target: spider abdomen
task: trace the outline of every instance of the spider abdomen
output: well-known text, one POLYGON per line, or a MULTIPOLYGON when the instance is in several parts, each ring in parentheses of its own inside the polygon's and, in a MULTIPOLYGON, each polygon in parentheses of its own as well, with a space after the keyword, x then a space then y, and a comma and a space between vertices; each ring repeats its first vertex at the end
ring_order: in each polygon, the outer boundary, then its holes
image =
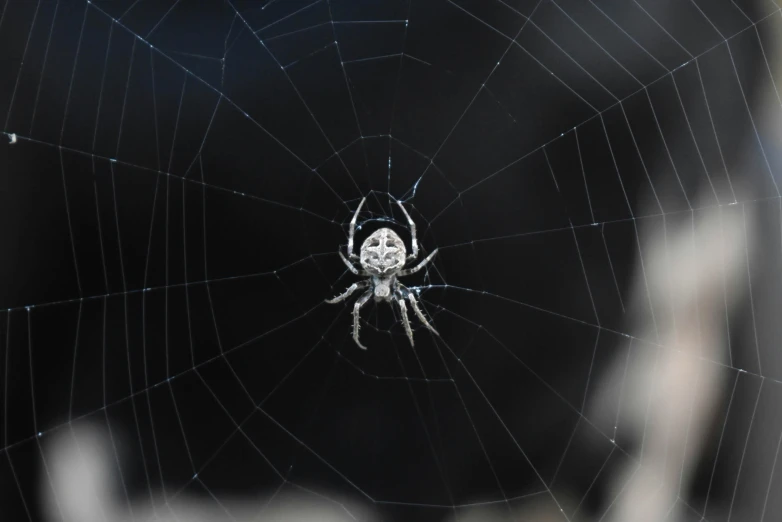
POLYGON ((370 235, 363 243, 360 250, 360 262, 362 266, 366 271, 378 276, 388 276, 397 272, 403 268, 406 260, 406 249, 403 241, 394 231, 388 228, 381 228, 370 235))

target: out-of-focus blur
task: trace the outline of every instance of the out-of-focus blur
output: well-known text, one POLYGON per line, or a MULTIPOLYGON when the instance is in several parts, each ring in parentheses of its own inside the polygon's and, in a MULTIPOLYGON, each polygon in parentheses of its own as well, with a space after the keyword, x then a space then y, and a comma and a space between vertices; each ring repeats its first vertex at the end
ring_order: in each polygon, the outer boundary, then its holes
POLYGON ((782 329, 776 313, 782 308, 782 96, 782 11, 774 1, 532 0, 528 1, 394 0, 361 3, 342 0, 9 2, 0 7, 0 119, 7 142, 0 146, 0 339, 4 339, 0 520, 85 521, 341 520, 606 522, 771 521, 782 517, 782 479, 776 467, 782 434, 782 329), (413 316, 416 346, 409 346, 397 309, 371 302, 362 309, 364 352, 352 343, 353 295, 343 307, 322 305, 358 279, 340 261, 352 212, 366 195, 355 244, 382 225, 392 227, 408 243, 411 235, 395 201, 410 207, 424 256, 438 248, 434 264, 403 282, 414 289, 441 337, 431 336, 413 316))

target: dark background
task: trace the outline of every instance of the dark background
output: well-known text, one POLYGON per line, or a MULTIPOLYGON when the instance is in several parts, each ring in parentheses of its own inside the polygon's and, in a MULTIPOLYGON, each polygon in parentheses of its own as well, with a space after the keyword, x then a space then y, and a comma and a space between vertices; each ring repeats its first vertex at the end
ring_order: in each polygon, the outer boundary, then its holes
MULTIPOLYGON (((255 494, 276 489, 284 480, 324 493, 340 492, 370 500, 389 520, 435 520, 453 514, 452 506, 484 499, 503 501, 550 487, 587 495, 582 511, 600 514, 610 505, 604 479, 628 455, 618 451, 598 474, 613 446, 607 431, 578 419, 588 388, 626 347, 622 333, 639 336, 651 310, 627 301, 640 232, 691 221, 691 205, 725 205, 775 194, 770 176, 760 173, 734 196, 729 180, 753 175, 753 169, 732 170, 741 160, 762 161, 753 126, 759 88, 767 81, 768 18, 778 10, 771 2, 479 1, 304 1, 241 2, 5 1, 0 28, 0 121, 18 143, 0 145, 0 294, 4 406, 0 493, 8 519, 39 518, 40 442, 77 419, 89 419, 112 429, 129 499, 143 499, 159 487, 201 495, 255 494), (410 239, 393 199, 403 200, 417 224, 423 254, 440 249, 430 269, 405 281, 424 287, 421 298, 442 339, 417 326, 415 351, 410 348, 395 312, 385 304, 364 307, 363 352, 350 340, 351 306, 322 304, 354 281, 335 253, 345 245, 351 213, 366 194, 357 245, 382 222, 410 239), (715 189, 702 196, 707 175, 715 189)), ((710 507, 729 497, 738 476, 731 459, 713 480, 710 507)), ((714 459, 713 453, 691 498, 701 510, 714 459)), ((639 443, 619 426, 616 441, 628 453, 639 443)), ((748 421, 740 418, 735 442, 743 445, 748 421)), ((757 371, 750 357, 733 367, 757 371)))

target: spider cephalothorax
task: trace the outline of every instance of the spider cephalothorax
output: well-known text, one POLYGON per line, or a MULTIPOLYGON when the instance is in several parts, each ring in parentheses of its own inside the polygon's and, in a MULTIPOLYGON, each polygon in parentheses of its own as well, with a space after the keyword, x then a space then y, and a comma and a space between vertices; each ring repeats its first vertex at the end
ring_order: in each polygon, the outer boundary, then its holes
POLYGON ((325 302, 332 304, 345 300, 358 288, 367 288, 366 292, 354 303, 353 314, 354 325, 353 332, 353 339, 360 348, 367 349, 359 342, 359 310, 372 297, 377 301, 386 301, 395 302, 399 305, 403 324, 409 340, 413 345, 413 335, 407 314, 406 299, 410 302, 414 312, 419 319, 428 329, 437 334, 436 330, 431 326, 424 316, 413 293, 399 282, 397 278, 415 273, 425 266, 437 254, 436 249, 420 263, 411 269, 404 269, 406 262, 416 259, 418 255, 418 247, 415 224, 401 203, 397 202, 409 223, 411 234, 412 252, 408 256, 403 240, 390 228, 382 228, 374 232, 361 244, 360 255, 353 254, 353 248, 356 220, 366 198, 363 198, 351 220, 347 250, 348 258, 339 252, 341 258, 351 272, 357 275, 369 277, 363 281, 352 284, 344 293, 325 302), (359 262, 363 270, 357 269, 348 259, 359 262))

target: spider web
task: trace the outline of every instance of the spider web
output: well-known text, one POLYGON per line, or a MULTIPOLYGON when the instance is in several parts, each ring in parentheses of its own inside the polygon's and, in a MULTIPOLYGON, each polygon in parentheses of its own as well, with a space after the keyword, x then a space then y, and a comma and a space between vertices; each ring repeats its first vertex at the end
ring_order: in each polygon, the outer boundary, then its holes
MULTIPOLYGON (((361 519, 343 500, 347 496, 393 520, 439 520, 488 506, 502 515, 542 503, 566 520, 607 518, 624 489, 607 486, 608 471, 625 462, 644 465, 622 415, 623 383, 610 393, 617 413, 609 423, 591 417, 586 406, 611 361, 667 348, 643 326, 676 323, 676 311, 627 303, 633 259, 643 244, 642 230, 687 224, 704 208, 761 215, 780 224, 776 149, 750 104, 748 66, 732 49, 749 44, 770 72, 772 56, 761 33, 780 13, 771 1, 754 10, 732 3, 689 2, 684 25, 667 26, 654 3, 535 1, 246 2, 129 1, 43 2, 4 2, 1 17, 3 134, 2 198, 4 383, 3 508, 38 520, 36 471, 46 440, 85 419, 104 426, 110 434, 126 510, 147 499, 161 517, 175 499, 195 494, 232 517, 229 499, 238 493, 272 495, 256 512, 258 519, 289 490, 327 500, 344 520, 361 519), (441 338, 433 337, 411 313, 416 344, 410 347, 395 309, 370 302, 362 311, 364 352, 351 340, 353 298, 333 307, 323 303, 357 280, 338 260, 354 209, 366 195, 355 244, 380 226, 390 226, 409 244, 409 232, 395 202, 402 200, 418 227, 422 255, 440 249, 428 268, 401 281, 415 291, 441 338), (749 161, 761 171, 748 191, 726 167, 737 148, 723 141, 732 126, 746 138, 749 161), (694 195, 697 182, 708 182, 712 198, 701 206, 694 195), (726 70, 733 81, 725 98, 713 102, 726 70), (656 211, 635 202, 642 190, 654 192, 656 211), (690 120, 694 105, 708 108, 706 120, 690 120), (673 141, 673 128, 689 129, 691 140, 673 141), (702 93, 694 101, 679 90, 702 93)), ((773 413, 782 379, 782 362, 776 356, 773 308, 753 300, 752 345, 727 344, 727 365, 707 354, 698 364, 721 366, 732 386, 709 437, 713 458, 704 465, 706 494, 682 492, 677 500, 694 519, 722 519, 726 506, 746 520, 774 520, 782 508, 774 497, 780 421, 773 413)), ((747 255, 745 290, 752 291, 752 273, 761 261, 747 255)), ((683 456, 666 455, 675 467, 683 456)))

